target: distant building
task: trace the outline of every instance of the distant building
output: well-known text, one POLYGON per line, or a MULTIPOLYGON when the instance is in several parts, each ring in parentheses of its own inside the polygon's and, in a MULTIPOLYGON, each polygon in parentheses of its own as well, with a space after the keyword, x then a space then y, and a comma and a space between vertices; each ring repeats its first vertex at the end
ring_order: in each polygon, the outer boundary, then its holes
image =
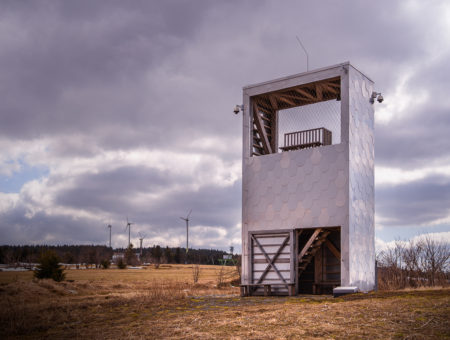
POLYGON ((125 254, 123 253, 114 253, 112 257, 112 261, 115 262, 116 262, 120 259, 124 260, 123 259, 125 258, 125 254))

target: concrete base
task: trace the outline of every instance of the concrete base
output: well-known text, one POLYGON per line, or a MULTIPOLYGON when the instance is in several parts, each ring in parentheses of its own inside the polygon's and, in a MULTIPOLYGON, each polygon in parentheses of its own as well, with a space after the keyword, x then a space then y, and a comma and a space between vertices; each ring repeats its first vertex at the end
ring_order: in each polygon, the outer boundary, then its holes
POLYGON ((358 287, 344 287, 340 286, 342 287, 337 287, 333 289, 333 297, 338 297, 344 295, 355 293, 359 292, 358 291, 358 287))

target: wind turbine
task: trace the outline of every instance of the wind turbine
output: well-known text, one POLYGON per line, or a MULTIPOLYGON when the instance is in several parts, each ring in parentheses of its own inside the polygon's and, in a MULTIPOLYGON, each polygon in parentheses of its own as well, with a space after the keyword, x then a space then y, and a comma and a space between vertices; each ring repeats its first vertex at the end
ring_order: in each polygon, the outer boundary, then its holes
POLYGON ((111 249, 111 231, 112 227, 109 223, 107 227, 108 229, 109 227, 109 246, 111 249))
POLYGON ((189 217, 192 211, 192 209, 191 208, 186 218, 182 217, 179 218, 185 221, 186 221, 186 255, 185 264, 187 264, 187 259, 188 249, 188 242, 189 238, 188 235, 189 221, 189 217))
POLYGON ((143 239, 147 236, 144 234, 143 236, 139 231, 138 235, 139 233, 140 247, 140 255, 142 258, 142 247, 143 239))
POLYGON ((128 221, 128 215, 127 218, 127 222, 125 230, 126 231, 128 227, 129 234, 128 241, 128 247, 129 247, 131 243, 130 244, 131 229, 131 225, 135 223, 133 223, 128 221))

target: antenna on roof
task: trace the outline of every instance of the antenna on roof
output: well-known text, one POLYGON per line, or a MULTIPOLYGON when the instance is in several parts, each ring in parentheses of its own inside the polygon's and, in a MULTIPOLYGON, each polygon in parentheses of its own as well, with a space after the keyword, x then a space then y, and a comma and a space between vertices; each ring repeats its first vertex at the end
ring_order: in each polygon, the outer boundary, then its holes
POLYGON ((192 211, 192 209, 191 208, 186 218, 182 217, 179 218, 185 221, 186 221, 186 255, 185 264, 187 264, 187 259, 188 249, 188 235, 189 221, 189 217, 192 211))
POLYGON ((307 71, 309 71, 309 56, 307 51, 301 41, 299 37, 297 35, 296 38, 300 45, 304 51, 306 55, 306 61, 307 67, 307 71))

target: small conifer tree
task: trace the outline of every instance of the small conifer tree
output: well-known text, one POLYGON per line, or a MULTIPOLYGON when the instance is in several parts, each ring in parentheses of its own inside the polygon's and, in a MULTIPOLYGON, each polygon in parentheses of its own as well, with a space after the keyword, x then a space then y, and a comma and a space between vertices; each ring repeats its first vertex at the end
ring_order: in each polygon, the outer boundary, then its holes
POLYGON ((119 269, 125 269, 127 266, 126 262, 122 259, 124 258, 120 258, 118 259, 116 264, 119 269))
POLYGON ((125 252, 125 261, 127 265, 131 266, 135 266, 137 263, 137 258, 135 254, 135 252, 133 248, 133 244, 130 243, 128 247, 125 252))
POLYGON ((41 254, 39 261, 39 265, 34 272, 34 276, 39 279, 50 278, 55 281, 59 282, 65 279, 65 275, 64 270, 59 264, 60 260, 56 253, 53 251, 49 250, 41 254))
POLYGON ((103 269, 108 269, 110 266, 110 261, 108 259, 104 259, 101 261, 101 265, 103 269))

